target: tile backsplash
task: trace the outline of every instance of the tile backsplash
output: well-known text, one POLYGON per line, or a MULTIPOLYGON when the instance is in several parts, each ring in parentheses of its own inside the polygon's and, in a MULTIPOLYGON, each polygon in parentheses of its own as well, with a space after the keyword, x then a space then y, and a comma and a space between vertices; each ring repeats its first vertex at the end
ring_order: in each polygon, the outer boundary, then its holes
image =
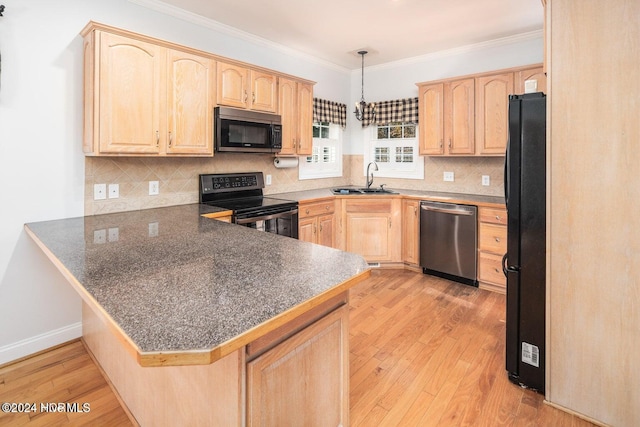
MULTIPOLYGON (((213 158, 137 157, 85 157, 85 215, 91 215, 134 210, 198 202, 198 174, 203 173, 217 173, 261 171, 272 176, 272 184, 264 189, 265 194, 271 194, 354 184, 364 185, 363 155, 346 155, 343 162, 343 177, 338 178, 298 180, 298 168, 279 169, 274 166, 272 156, 257 154, 217 153, 213 158), (119 197, 115 199, 93 200, 93 184, 119 184, 119 197), (148 195, 149 181, 159 181, 159 194, 154 196, 148 195)), ((425 180, 377 178, 373 185, 386 184, 389 188, 394 188, 503 196, 503 157, 493 158, 468 157, 450 158, 425 157, 425 180), (455 175, 455 182, 443 182, 443 171, 452 171, 455 175), (481 186, 481 175, 490 175, 491 186, 481 186)))

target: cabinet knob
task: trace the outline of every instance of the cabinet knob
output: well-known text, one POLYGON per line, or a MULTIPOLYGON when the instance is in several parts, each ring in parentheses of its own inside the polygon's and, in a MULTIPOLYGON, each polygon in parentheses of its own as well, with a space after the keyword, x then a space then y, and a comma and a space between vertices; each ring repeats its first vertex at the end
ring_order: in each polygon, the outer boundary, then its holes
POLYGON ((324 207, 326 208, 324 209, 329 210, 330 208, 330 206, 328 205, 324 207))
POLYGON ((309 214, 310 212, 309 208, 308 210, 307 208, 305 211, 306 214, 309 214))
POLYGON ((498 242, 500 242, 500 238, 499 237, 495 237, 495 241, 498 242))
POLYGON ((498 215, 496 215, 495 219, 496 217, 496 220, 500 221, 501 219, 502 218, 498 215))

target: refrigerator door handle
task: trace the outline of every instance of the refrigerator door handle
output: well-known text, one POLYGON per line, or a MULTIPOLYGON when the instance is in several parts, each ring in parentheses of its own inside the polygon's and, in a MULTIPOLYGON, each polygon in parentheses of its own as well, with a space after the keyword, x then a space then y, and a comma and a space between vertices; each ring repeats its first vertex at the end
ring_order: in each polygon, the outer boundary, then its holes
POLYGON ((508 254, 509 253, 505 253, 502 259, 502 267, 503 273, 507 278, 508 272, 506 265, 508 254))
POLYGON ((505 205, 508 211, 509 188, 508 187, 509 182, 508 178, 509 168, 508 164, 509 160, 509 149, 510 141, 508 138, 506 151, 505 155, 504 168, 503 182, 505 198, 505 205))

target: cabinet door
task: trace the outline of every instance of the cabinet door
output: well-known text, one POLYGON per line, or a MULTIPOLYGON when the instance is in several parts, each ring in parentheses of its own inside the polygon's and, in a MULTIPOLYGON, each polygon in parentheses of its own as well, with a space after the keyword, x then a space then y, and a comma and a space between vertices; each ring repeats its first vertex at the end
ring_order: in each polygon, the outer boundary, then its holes
POLYGON ((297 82, 289 79, 280 78, 278 83, 279 89, 278 109, 282 122, 282 148, 279 154, 296 154, 298 129, 298 111, 297 104, 298 100, 297 95, 297 82))
POLYGON ((515 74, 515 94, 525 94, 525 82, 533 80, 536 81, 536 92, 546 92, 546 75, 543 70, 543 66, 517 71, 515 74))
POLYGON ((313 124, 313 87, 311 84, 303 83, 298 83, 298 144, 297 153, 300 155, 312 155, 313 124))
POLYGON ((362 255, 367 261, 376 262, 401 262, 401 208, 400 199, 386 199, 382 198, 368 199, 357 198, 357 200, 345 199, 344 213, 345 223, 345 250, 362 255))
POLYGON ((215 88, 215 64, 213 60, 177 51, 169 50, 168 55, 167 88, 167 114, 168 120, 167 153, 174 154, 213 154, 213 107, 215 88))
POLYGON ((317 217, 308 217, 299 219, 298 228, 298 239, 302 241, 313 243, 317 243, 317 217))
POLYGON ((475 154, 475 140, 474 113, 475 107, 474 82, 473 78, 449 82, 445 86, 445 144, 447 144, 446 151, 449 154, 475 154))
POLYGON ((348 411, 348 305, 344 305, 247 364, 247 426, 349 426, 348 411))
POLYGON ((160 122, 161 110, 161 102, 165 93, 165 89, 161 80, 165 66, 165 51, 159 46, 107 33, 100 33, 99 114, 99 153, 152 154, 160 152, 161 126, 160 122))
POLYGON ((420 155, 438 155, 444 153, 444 83, 439 83, 431 85, 421 86, 419 93, 419 106, 420 118, 419 122, 420 132, 420 155))
POLYGON ((410 264, 419 264, 419 201, 415 200, 403 200, 402 254, 403 261, 410 264))
POLYGON ((277 105, 277 78, 275 75, 252 70, 250 73, 251 77, 251 102, 250 107, 252 110, 256 110, 270 112, 275 112, 277 105))
POLYGON ((505 73, 503 74, 480 77, 476 79, 476 143, 478 147, 478 154, 483 155, 490 155, 494 154, 501 155, 505 154, 508 135, 508 96, 513 93, 513 73, 505 73))
POLYGON ((248 83, 248 71, 246 68, 222 62, 217 62, 217 104, 234 107, 244 108, 248 108, 249 104, 248 83))
POLYGON ((329 215, 325 215, 318 217, 318 238, 317 242, 318 244, 330 247, 335 247, 335 223, 336 223, 334 213, 329 215))

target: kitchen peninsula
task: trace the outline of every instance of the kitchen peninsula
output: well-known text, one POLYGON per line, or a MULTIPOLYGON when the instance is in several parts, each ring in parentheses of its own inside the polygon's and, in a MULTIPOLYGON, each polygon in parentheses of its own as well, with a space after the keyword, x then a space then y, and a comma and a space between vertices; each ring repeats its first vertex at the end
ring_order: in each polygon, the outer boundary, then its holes
POLYGON ((195 204, 25 224, 25 229, 83 299, 83 340, 137 423, 144 425, 172 424, 193 425, 247 425, 255 423, 277 424, 283 418, 301 425, 320 420, 321 424, 348 425, 348 289, 370 275, 368 264, 360 256, 203 217, 224 213, 210 207, 195 204))

